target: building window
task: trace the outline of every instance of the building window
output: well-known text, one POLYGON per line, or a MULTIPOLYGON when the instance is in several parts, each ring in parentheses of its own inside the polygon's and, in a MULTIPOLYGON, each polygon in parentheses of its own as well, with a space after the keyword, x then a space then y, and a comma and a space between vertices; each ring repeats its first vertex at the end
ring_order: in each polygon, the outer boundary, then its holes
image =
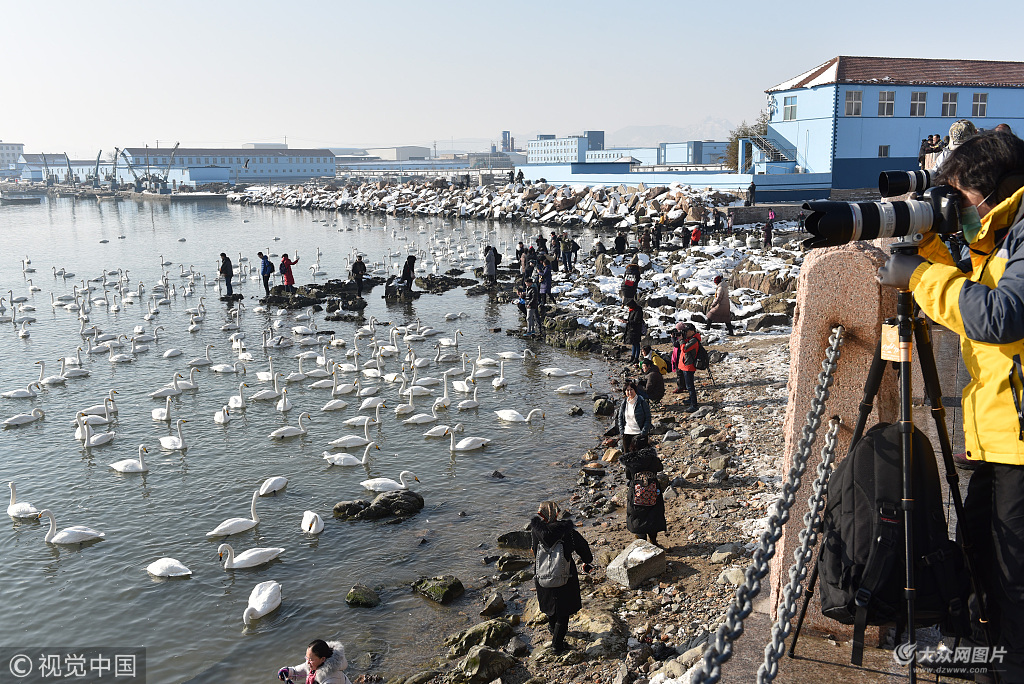
POLYGON ((974 93, 973 98, 972 113, 972 117, 987 117, 987 93, 974 93))
POLYGON ((894 117, 895 99, 895 91, 880 91, 878 105, 878 117, 894 117))
POLYGON ((862 91, 846 91, 845 110, 845 116, 850 117, 860 117, 862 112, 862 91))
POLYGON ((797 96, 789 96, 784 98, 783 120, 786 121, 796 120, 797 104, 797 96))
POLYGON ((957 101, 958 93, 951 92, 949 93, 943 93, 943 98, 941 110, 941 117, 957 117, 957 101))
POLYGON ((912 92, 911 96, 910 117, 922 117, 926 116, 926 102, 927 92, 912 92))
POLYGON ((888 158, 889 154, 890 146, 888 145, 880 145, 878 149, 878 158, 888 158))

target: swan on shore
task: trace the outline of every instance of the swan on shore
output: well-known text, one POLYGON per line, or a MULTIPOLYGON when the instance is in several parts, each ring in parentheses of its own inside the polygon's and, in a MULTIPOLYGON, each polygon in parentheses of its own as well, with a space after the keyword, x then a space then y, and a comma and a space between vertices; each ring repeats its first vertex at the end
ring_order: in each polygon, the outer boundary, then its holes
POLYGON ((377 492, 408 490, 411 483, 406 484, 405 477, 411 477, 414 481, 419 482, 418 478, 410 471, 402 471, 399 476, 400 482, 387 478, 375 478, 362 481, 360 485, 369 490, 377 492))

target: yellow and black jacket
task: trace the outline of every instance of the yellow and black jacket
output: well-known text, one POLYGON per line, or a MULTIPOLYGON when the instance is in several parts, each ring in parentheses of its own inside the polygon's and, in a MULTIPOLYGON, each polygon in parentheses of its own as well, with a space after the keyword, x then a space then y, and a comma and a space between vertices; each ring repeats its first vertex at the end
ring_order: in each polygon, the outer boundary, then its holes
POLYGON ((966 274, 956 267, 948 251, 938 237, 931 234, 922 244, 921 255, 930 260, 913 271, 910 288, 923 312, 935 321, 960 335, 963 359, 971 378, 963 393, 963 415, 967 458, 1005 464, 1024 465, 1024 375, 1020 367, 1024 354, 1024 187, 984 216, 978 239, 971 246, 972 271, 966 274))

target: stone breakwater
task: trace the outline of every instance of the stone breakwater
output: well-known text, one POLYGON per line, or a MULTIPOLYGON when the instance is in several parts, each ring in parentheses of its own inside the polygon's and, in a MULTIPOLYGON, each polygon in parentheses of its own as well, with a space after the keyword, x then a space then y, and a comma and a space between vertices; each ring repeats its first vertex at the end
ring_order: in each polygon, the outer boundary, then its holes
POLYGON ((677 183, 661 186, 554 185, 542 183, 462 188, 440 180, 429 182, 410 181, 399 185, 380 182, 318 188, 303 186, 293 186, 272 188, 260 186, 229 195, 229 201, 237 203, 317 210, 365 212, 392 215, 415 215, 528 222, 556 226, 567 226, 630 228, 652 223, 664 216, 669 227, 681 226, 686 221, 701 223, 712 209, 732 204, 739 198, 729 193, 703 191, 677 183))

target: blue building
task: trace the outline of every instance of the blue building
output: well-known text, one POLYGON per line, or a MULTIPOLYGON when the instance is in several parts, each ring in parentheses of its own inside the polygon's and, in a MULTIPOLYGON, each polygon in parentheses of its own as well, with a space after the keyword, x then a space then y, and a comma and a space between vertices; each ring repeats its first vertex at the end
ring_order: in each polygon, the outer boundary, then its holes
MULTIPOLYGON (((755 174, 831 173, 833 189, 875 188, 880 170, 918 169, 918 155, 922 140, 931 134, 947 135, 950 125, 958 119, 970 119, 978 129, 991 129, 1000 123, 1007 123, 1016 131, 1024 130, 1024 62, 1009 62, 840 56, 767 90, 770 119, 766 136, 751 138, 755 174)), ((740 172, 747 170, 747 164, 741 164, 740 172)))
MULTIPOLYGON (((334 178, 336 174, 335 154, 327 149, 289 149, 281 147, 219 148, 127 148, 124 152, 139 176, 151 173, 163 176, 165 172, 180 171, 183 179, 187 176, 197 181, 211 177, 222 178, 222 172, 201 173, 197 172, 185 174, 185 170, 206 167, 224 167, 228 169, 229 182, 268 183, 302 182, 314 178, 334 178)), ((133 179, 122 160, 118 168, 119 182, 129 182, 133 179)))

